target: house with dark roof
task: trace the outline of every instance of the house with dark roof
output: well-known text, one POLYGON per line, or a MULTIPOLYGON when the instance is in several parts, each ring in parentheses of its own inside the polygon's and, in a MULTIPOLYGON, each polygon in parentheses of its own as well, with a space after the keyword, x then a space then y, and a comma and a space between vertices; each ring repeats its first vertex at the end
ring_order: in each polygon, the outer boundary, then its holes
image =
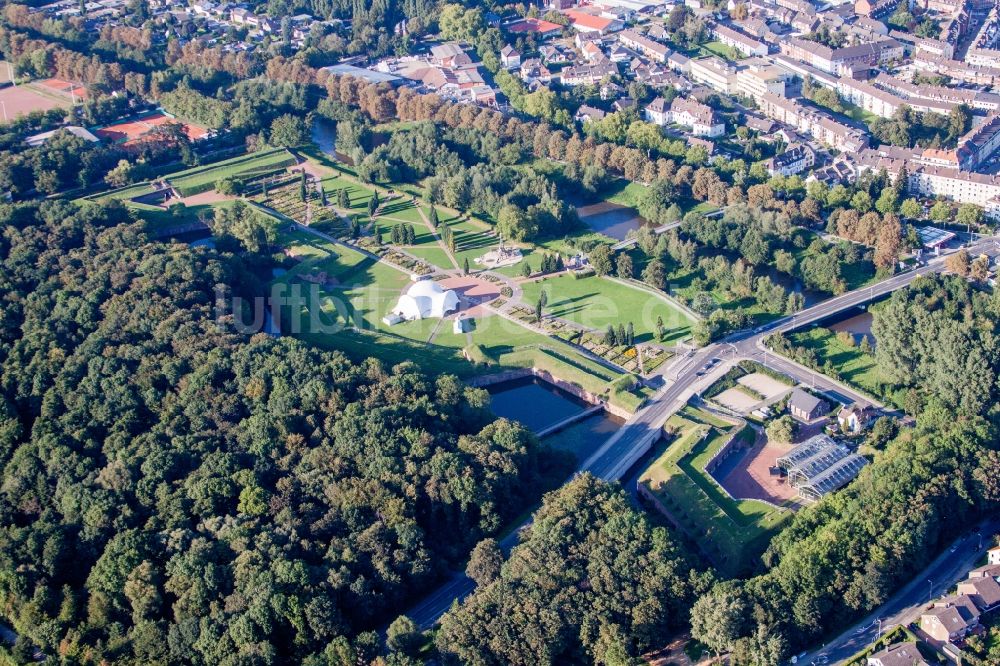
POLYGON ((500 60, 503 67, 510 70, 519 68, 521 63, 521 54, 516 48, 508 44, 500 51, 500 60))
POLYGON ((988 612, 1000 607, 1000 585, 994 577, 980 577, 960 582, 957 587, 957 594, 965 595, 972 599, 978 609, 983 613, 988 612))
POLYGON ((574 117, 575 121, 583 123, 602 120, 607 114, 605 111, 588 105, 582 105, 577 111, 574 117))
POLYGON ((938 601, 921 615, 920 622, 920 629, 934 640, 943 643, 954 642, 962 639, 979 625, 980 611, 971 598, 966 595, 959 595, 944 598, 938 601))
POLYGON ((844 406, 838 413, 837 418, 838 424, 842 432, 852 435, 857 435, 864 431, 875 417, 877 413, 873 406, 856 402, 848 406, 844 406))
POLYGON ((920 653, 915 642, 908 642, 892 645, 879 652, 870 655, 867 659, 867 666, 929 666, 920 653))
POLYGON ((792 391, 788 404, 788 410, 792 417, 803 422, 810 422, 826 414, 829 410, 829 406, 827 402, 801 389, 797 388, 792 391))
POLYGON ((815 151, 806 144, 799 144, 788 147, 782 154, 774 156, 765 163, 768 172, 770 176, 780 175, 787 176, 798 174, 812 166, 815 162, 815 151))

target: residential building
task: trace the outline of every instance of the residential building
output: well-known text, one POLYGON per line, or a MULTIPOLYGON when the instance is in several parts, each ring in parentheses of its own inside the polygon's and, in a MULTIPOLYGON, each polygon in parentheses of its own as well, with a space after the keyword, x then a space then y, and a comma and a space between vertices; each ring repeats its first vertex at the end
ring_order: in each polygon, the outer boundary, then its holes
POLYGON ((618 70, 614 64, 608 61, 605 61, 592 64, 584 64, 567 67, 560 72, 561 82, 565 85, 573 86, 578 85, 595 85, 599 83, 607 77, 617 74, 618 70))
POLYGON ((837 418, 838 424, 842 432, 853 435, 857 435, 864 431, 875 417, 877 413, 873 406, 856 402, 848 406, 844 406, 838 413, 837 418))
POLYGON ((670 108, 663 97, 657 97, 646 106, 643 113, 645 120, 652 123, 660 126, 664 126, 672 122, 671 117, 670 108))
MULTIPOLYGON (((994 564, 990 563, 972 570, 969 574, 969 579, 987 577, 995 579, 1000 579, 1000 562, 994 564)), ((1000 561, 1000 547, 990 549, 989 554, 996 553, 996 558, 1000 561)))
POLYGON ((504 68, 509 70, 518 69, 521 64, 521 54, 517 49, 510 45, 506 45, 500 52, 500 58, 501 64, 504 68))
POLYGON ((646 107, 644 114, 648 121, 661 126, 672 123, 690 127, 693 135, 701 137, 715 137, 723 135, 726 127, 712 108, 691 98, 676 97, 667 108, 663 97, 658 97, 646 107))
POLYGON ((770 93, 781 97, 785 96, 786 84, 791 77, 787 72, 779 67, 772 65, 754 64, 737 72, 736 79, 736 92, 758 100, 765 94, 770 93))
POLYGON ((965 595, 972 599, 979 611, 985 613, 1000 607, 1000 585, 995 578, 988 577, 981 577, 958 582, 956 593, 960 595, 965 595))
POLYGON ((899 4, 901 0, 856 0, 854 4, 854 11, 858 16, 876 18, 882 18, 891 15, 899 4))
POLYGON ((838 150, 846 152, 856 152, 868 144, 868 136, 862 131, 839 122, 824 112, 811 108, 807 108, 798 102, 767 93, 760 98, 760 110, 768 117, 791 126, 811 136, 818 141, 838 150))
POLYGON ((661 63, 666 63, 668 58, 672 52, 667 46, 642 35, 634 30, 626 30, 618 35, 618 39, 621 44, 642 54, 651 60, 661 63))
POLYGON ((858 66, 870 67, 901 59, 904 54, 903 45, 891 38, 834 49, 819 43, 796 37, 788 37, 780 43, 781 53, 809 64, 824 72, 836 74, 842 74, 858 66))
POLYGON ((988 549, 988 565, 1000 565, 1000 546, 999 546, 988 549))
POLYGON ((695 82, 702 83, 720 92, 728 94, 736 90, 736 68, 728 64, 720 58, 713 56, 702 58, 690 61, 690 76, 695 82))
POLYGON ((979 625, 980 612, 971 598, 966 595, 960 595, 945 598, 935 603, 933 607, 924 611, 920 618, 920 628, 933 640, 943 643, 953 642, 962 639, 979 625))
POLYGON ((430 62, 438 67, 451 68, 472 64, 472 59, 458 43, 453 42, 434 46, 430 50, 430 62))
POLYGON ((603 119, 608 114, 604 111, 587 105, 582 105, 577 111, 574 117, 575 122, 585 123, 592 121, 598 121, 603 119))
POLYGON ((929 666, 920 653, 915 642, 906 642, 892 645, 885 649, 871 655, 867 659, 867 666, 929 666))
POLYGON ((711 26, 710 30, 717 40, 739 51, 747 56, 758 56, 760 57, 768 55, 768 46, 763 42, 740 31, 725 25, 717 23, 711 26))
POLYGON ((815 163, 815 151, 806 144, 798 144, 787 148, 783 153, 768 160, 765 164, 770 176, 780 175, 789 176, 800 173, 812 167, 815 163))

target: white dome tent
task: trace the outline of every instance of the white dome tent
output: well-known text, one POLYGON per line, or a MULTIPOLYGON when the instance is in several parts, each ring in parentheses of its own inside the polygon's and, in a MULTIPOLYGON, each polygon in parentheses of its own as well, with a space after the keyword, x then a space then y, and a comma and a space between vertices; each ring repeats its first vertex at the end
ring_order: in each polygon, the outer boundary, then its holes
POLYGON ((406 293, 402 295, 396 305, 386 319, 389 320, 393 314, 400 320, 416 320, 428 318, 441 318, 459 309, 459 298, 454 290, 445 290, 436 282, 429 280, 420 280, 411 285, 406 293))

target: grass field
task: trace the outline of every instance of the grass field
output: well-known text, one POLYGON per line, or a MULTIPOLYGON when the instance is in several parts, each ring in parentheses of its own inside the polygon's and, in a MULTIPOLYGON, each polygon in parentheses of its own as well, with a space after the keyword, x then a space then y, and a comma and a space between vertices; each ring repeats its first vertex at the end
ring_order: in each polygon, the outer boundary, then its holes
MULTIPOLYGON (((702 410, 687 407, 667 421, 667 425, 678 434, 662 454, 641 475, 640 482, 646 485, 689 534, 719 565, 728 575, 737 575, 751 566, 770 540, 792 513, 789 509, 777 509, 763 502, 732 499, 705 470, 705 466, 731 436, 735 427, 702 410)), ((751 430, 737 436, 753 436, 751 430)))
MULTIPOLYGON (((890 382, 880 371, 873 356, 863 352, 856 346, 851 346, 840 340, 834 332, 826 328, 817 327, 791 334, 789 338, 794 346, 809 349, 815 352, 821 368, 829 362, 836 371, 840 379, 872 395, 879 396, 883 394, 882 387, 890 382)), ((890 396, 890 401, 901 405, 902 396, 890 396)))
POLYGON ((744 55, 736 49, 718 41, 711 41, 701 45, 699 48, 700 52, 706 55, 715 55, 731 61, 738 61, 744 59, 744 55))
POLYGON ((604 330, 609 325, 634 323, 636 342, 648 342, 654 339, 657 317, 661 317, 668 332, 666 343, 689 336, 693 322, 688 315, 665 300, 642 290, 596 276, 580 278, 565 274, 559 276, 522 284, 525 304, 533 304, 537 301, 543 288, 547 295, 546 313, 598 330, 604 330))
POLYGON ((228 177, 261 174, 279 171, 296 163, 295 158, 286 149, 273 149, 265 151, 243 155, 218 162, 181 171, 167 176, 168 182, 180 192, 182 196, 188 196, 212 189, 217 181, 228 177))

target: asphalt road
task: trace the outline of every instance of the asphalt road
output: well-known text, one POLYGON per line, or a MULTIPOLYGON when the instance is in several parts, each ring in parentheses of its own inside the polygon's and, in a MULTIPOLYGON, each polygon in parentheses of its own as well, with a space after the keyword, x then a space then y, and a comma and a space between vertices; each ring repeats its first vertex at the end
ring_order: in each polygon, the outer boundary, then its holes
MULTIPOLYGON (((691 395, 706 388, 727 369, 727 363, 745 359, 757 360, 825 393, 841 396, 851 401, 873 402, 872 400, 833 380, 766 351, 763 345, 763 339, 774 332, 788 332, 869 302, 908 285, 920 276, 943 271, 946 256, 942 255, 915 269, 895 275, 877 284, 837 296, 753 330, 740 332, 691 353, 688 358, 677 361, 663 371, 664 386, 590 457, 581 466, 577 472, 589 472, 607 481, 618 480, 652 447, 667 419, 682 406, 691 395)), ((454 572, 445 582, 408 610, 405 614, 423 629, 431 628, 456 600, 462 600, 476 585, 461 572, 454 572)), ((1000 254, 1000 246, 994 238, 986 238, 967 248, 972 257, 984 252, 992 255, 1000 254)), ((505 554, 516 545, 519 533, 530 521, 520 526, 500 542, 505 554)))
POLYGON ((993 536, 1000 527, 1000 519, 991 519, 980 524, 974 532, 958 539, 921 572, 884 604, 866 617, 820 648, 796 657, 798 664, 826 663, 833 664, 842 663, 874 642, 879 636, 900 625, 906 626, 918 620, 922 609, 927 606, 930 600, 946 594, 957 582, 966 578, 969 571, 974 568, 986 548, 993 544, 993 536))

